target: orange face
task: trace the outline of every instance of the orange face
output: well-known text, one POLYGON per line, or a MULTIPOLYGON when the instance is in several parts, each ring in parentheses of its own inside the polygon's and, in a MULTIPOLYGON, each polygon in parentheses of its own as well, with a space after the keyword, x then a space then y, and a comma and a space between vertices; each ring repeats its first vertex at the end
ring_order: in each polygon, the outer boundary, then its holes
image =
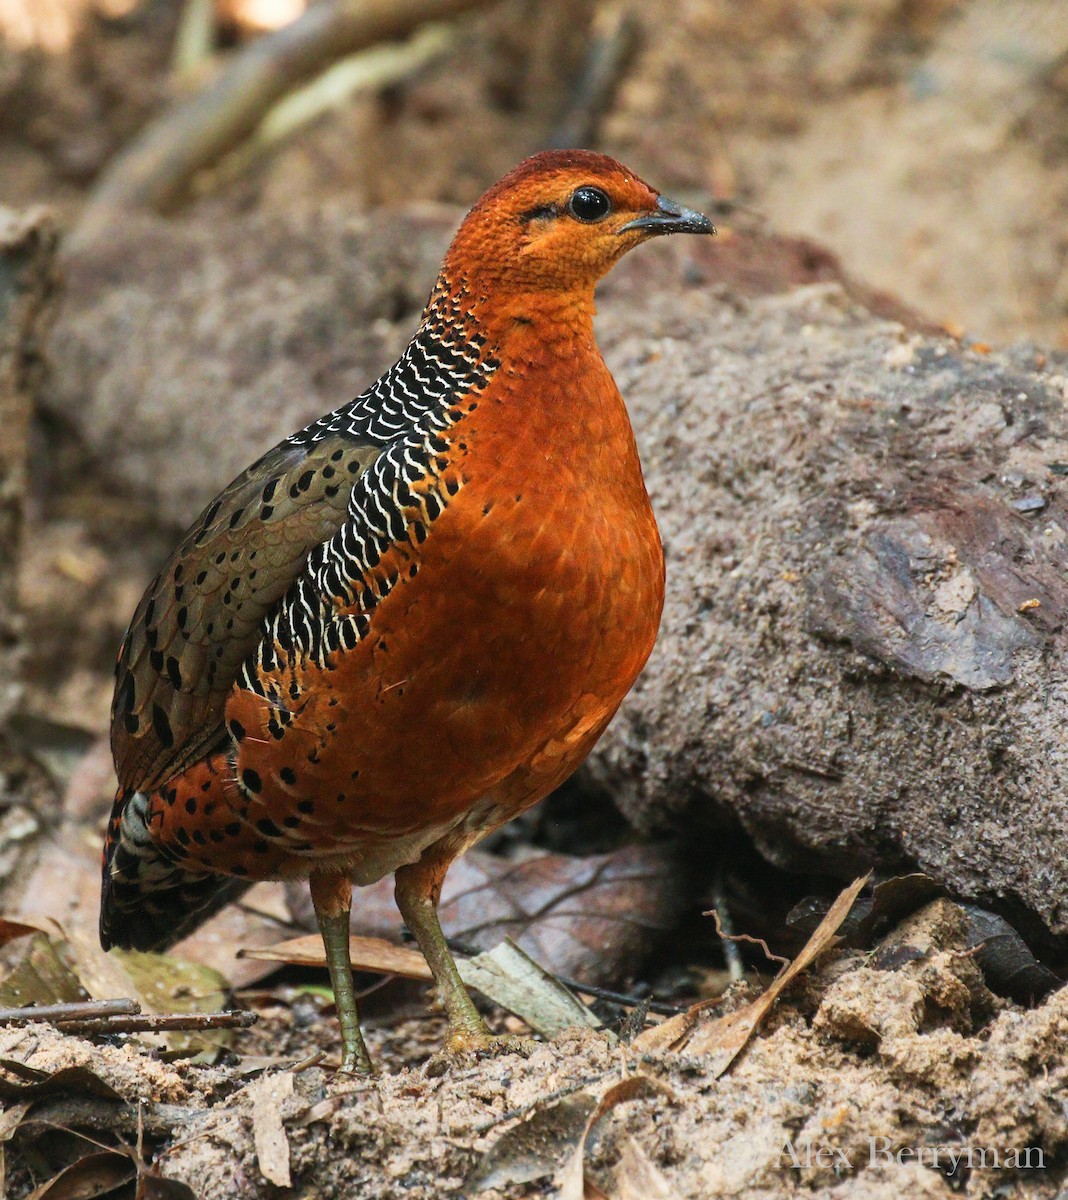
POLYGON ((589 151, 548 151, 525 160, 484 195, 467 216, 450 249, 445 266, 448 275, 490 285, 495 293, 510 292, 590 290, 626 251, 650 237, 675 232, 714 234, 709 218, 666 199, 615 160, 589 151))

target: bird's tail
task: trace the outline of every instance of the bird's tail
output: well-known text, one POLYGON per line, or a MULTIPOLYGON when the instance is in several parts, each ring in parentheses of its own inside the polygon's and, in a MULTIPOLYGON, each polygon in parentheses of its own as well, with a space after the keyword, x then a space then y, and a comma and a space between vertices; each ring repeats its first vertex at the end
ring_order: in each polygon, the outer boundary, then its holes
POLYGON ((118 948, 161 951, 181 940, 222 907, 239 897, 250 886, 245 880, 208 873, 191 873, 153 841, 147 829, 147 813, 151 796, 145 793, 120 789, 114 804, 104 848, 99 936, 104 949, 118 948))

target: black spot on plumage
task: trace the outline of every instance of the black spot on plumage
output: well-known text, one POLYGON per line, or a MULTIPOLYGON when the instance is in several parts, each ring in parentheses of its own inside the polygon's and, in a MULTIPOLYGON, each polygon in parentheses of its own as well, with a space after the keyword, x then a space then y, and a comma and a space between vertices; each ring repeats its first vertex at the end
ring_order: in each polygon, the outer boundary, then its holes
POLYGON ((250 768, 245 768, 242 772, 241 780, 244 786, 248 791, 254 794, 258 794, 262 789, 262 781, 260 775, 254 770, 250 768))
POLYGON ((154 732, 162 745, 166 748, 171 748, 175 742, 167 713, 158 703, 154 703, 152 710, 152 724, 154 732))
POLYGON ((116 708, 128 713, 133 709, 136 699, 136 683, 133 673, 128 669, 126 669, 122 684, 116 697, 116 708))
POLYGON ((296 782, 296 774, 290 767, 283 767, 279 773, 280 780, 288 785, 294 785, 296 782))

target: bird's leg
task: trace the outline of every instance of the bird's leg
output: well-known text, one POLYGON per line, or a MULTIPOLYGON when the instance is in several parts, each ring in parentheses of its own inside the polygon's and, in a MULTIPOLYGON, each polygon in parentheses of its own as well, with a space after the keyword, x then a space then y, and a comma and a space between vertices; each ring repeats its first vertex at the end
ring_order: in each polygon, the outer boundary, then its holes
POLYGON ((325 872, 312 872, 309 880, 311 896, 324 945, 331 984, 333 990, 342 1040, 342 1071, 359 1074, 373 1074, 373 1067, 360 1028, 353 981, 349 944, 352 883, 343 873, 325 872))
POLYGON ((445 1010, 449 1026, 448 1048, 454 1051, 486 1048, 494 1039, 470 997, 462 981, 440 925, 437 912, 443 880, 452 859, 452 854, 436 853, 432 848, 416 863, 399 868, 395 874, 395 896, 398 907, 409 929, 416 939, 433 974, 440 1000, 445 1010))

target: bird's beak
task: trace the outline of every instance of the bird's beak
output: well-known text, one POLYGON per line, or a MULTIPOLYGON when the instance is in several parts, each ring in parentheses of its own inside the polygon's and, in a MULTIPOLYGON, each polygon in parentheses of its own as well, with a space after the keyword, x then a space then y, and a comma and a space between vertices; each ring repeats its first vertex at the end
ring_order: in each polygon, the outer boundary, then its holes
POLYGON ((617 233, 622 233, 635 230, 647 232, 651 235, 678 233, 686 233, 715 235, 716 231, 708 217, 701 213, 684 207, 666 197, 660 196, 657 202, 658 211, 635 219, 624 225, 617 233))

